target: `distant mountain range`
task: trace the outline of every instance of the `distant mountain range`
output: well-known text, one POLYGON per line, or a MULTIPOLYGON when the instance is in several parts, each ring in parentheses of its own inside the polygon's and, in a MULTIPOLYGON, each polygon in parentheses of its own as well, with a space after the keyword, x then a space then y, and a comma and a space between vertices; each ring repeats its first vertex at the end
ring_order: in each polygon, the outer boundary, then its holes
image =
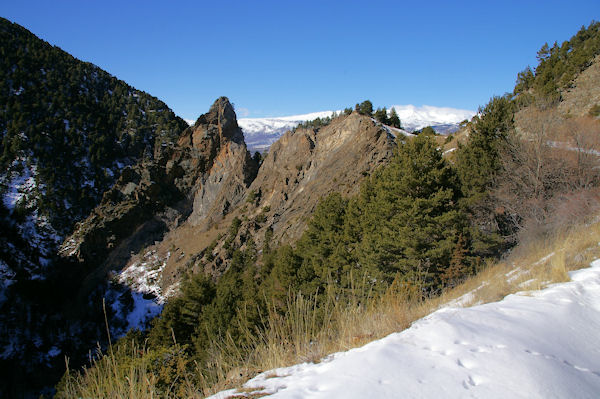
MULTIPOLYGON (((302 122, 330 116, 335 111, 324 111, 290 116, 266 118, 242 118, 237 121, 244 133, 246 143, 250 151, 264 151, 283 134, 287 131, 292 129, 302 122)), ((404 129, 411 132, 431 125, 438 133, 449 134, 457 130, 460 122, 466 119, 471 119, 476 112, 467 110, 445 107, 402 105, 392 105, 388 110, 394 107, 400 118, 404 129)))

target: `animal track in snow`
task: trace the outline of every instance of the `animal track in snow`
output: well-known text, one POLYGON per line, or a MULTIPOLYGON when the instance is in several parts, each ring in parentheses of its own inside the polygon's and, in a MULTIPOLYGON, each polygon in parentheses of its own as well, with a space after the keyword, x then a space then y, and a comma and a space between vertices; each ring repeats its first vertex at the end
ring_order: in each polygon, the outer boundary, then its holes
POLYGON ((477 375, 469 375, 467 380, 463 380, 463 386, 465 389, 469 389, 485 382, 485 378, 482 377, 477 375))
POLYGON ((460 357, 457 361, 457 364, 461 367, 465 368, 466 369, 471 369, 477 366, 477 364, 475 361, 468 359, 460 359, 460 357))

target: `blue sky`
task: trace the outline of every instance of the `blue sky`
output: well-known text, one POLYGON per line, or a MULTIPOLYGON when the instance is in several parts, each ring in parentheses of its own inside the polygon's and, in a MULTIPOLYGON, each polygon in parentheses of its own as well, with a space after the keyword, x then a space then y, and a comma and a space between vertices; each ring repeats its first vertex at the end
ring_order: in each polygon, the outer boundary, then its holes
POLYGON ((473 109, 486 103, 491 96, 512 90, 517 72, 536 63, 535 54, 544 42, 564 41, 574 35, 580 27, 600 18, 600 1, 444 1, 412 2, 326 1, 155 1, 151 0, 55 1, 3 0, 0 4, 0 16, 22 25, 43 39, 85 61, 92 62, 130 84, 163 100, 180 116, 191 119, 206 111, 217 97, 226 94, 235 105, 239 115, 253 117, 278 116, 341 108, 369 98, 375 106, 398 104, 429 105, 473 109))

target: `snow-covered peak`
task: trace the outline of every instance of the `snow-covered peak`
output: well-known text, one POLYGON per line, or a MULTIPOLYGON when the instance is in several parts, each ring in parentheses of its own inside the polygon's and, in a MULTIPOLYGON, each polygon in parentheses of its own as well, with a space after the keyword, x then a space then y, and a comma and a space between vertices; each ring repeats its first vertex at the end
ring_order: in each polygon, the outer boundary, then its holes
POLYGON ((466 119, 469 120, 477 113, 474 111, 445 107, 437 107, 426 105, 421 106, 409 105, 392 105, 387 109, 395 108, 404 128, 410 131, 417 130, 427 126, 448 125, 455 125, 466 119))

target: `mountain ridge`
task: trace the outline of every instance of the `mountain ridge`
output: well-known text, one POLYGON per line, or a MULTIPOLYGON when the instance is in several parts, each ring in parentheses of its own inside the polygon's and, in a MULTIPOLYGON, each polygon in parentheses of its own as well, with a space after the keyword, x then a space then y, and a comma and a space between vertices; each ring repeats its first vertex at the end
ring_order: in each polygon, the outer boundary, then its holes
MULTIPOLYGON (((240 118, 238 121, 244 133, 250 151, 266 151, 269 147, 273 143, 287 131, 293 129, 301 123, 319 118, 326 118, 335 113, 339 114, 344 111, 322 111, 310 113, 278 117, 252 118, 240 118)), ((404 129, 411 132, 431 125, 439 134, 448 134, 458 130, 459 123, 465 120, 470 120, 477 112, 448 107, 438 107, 425 105, 421 106, 407 105, 392 105, 387 109, 395 108, 399 116, 404 129)))

